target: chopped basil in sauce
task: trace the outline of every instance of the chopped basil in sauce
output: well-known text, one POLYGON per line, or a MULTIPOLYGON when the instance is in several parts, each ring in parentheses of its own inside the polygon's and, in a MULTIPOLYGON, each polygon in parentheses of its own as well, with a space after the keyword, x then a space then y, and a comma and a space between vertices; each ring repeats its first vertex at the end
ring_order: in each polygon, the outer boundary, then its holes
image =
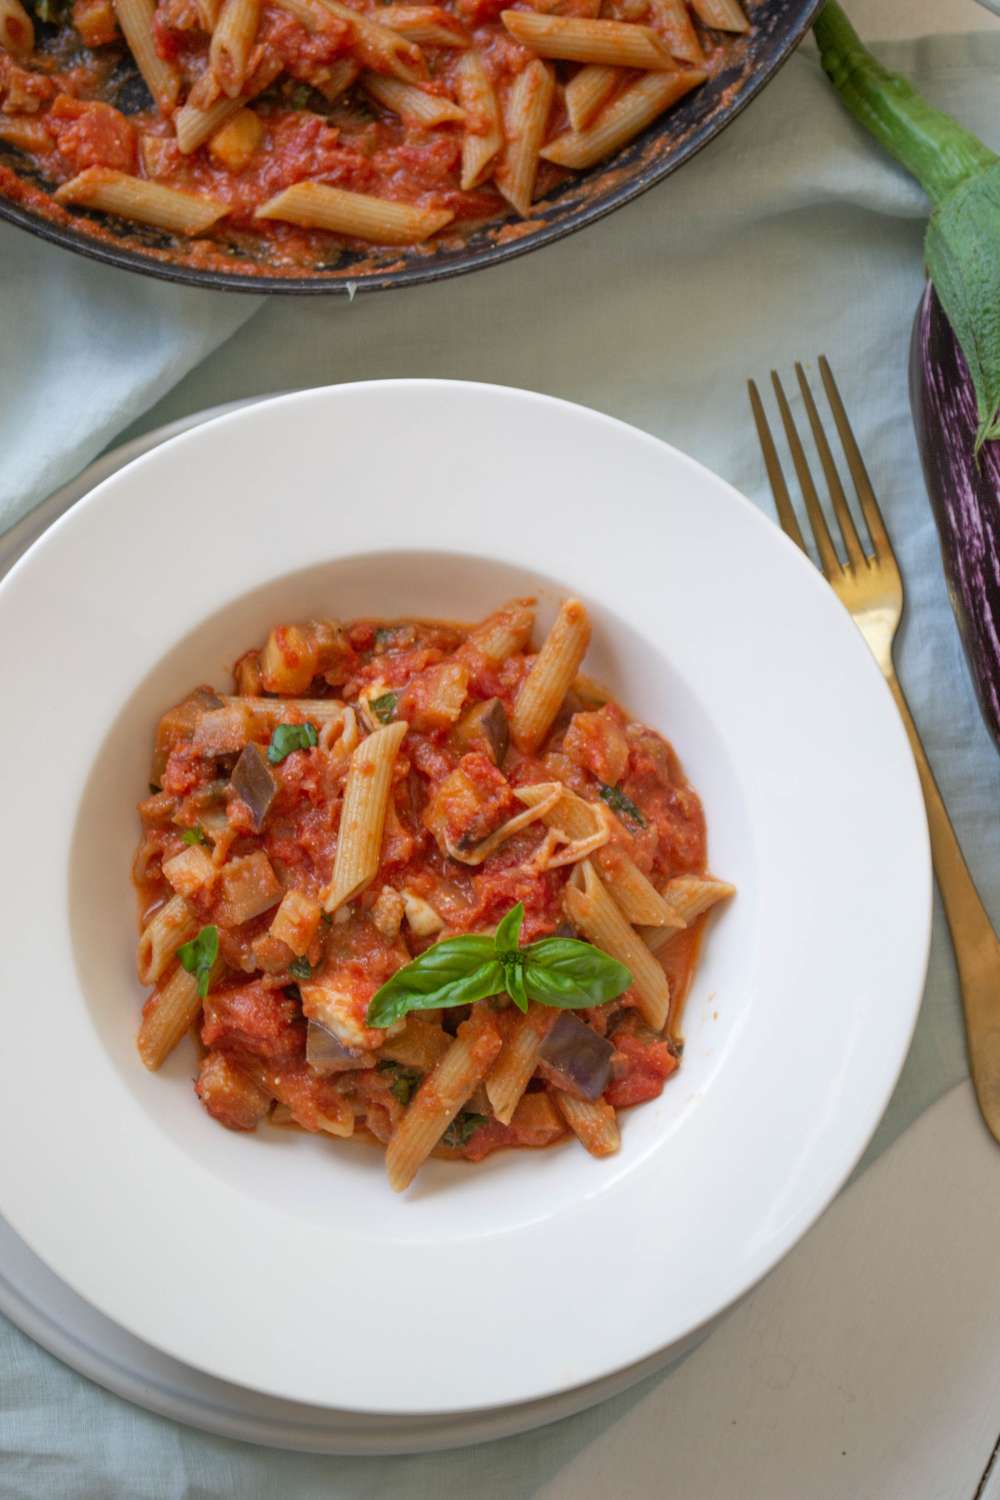
POLYGON ((601 783, 599 787, 599 794, 602 800, 620 817, 634 822, 640 827, 647 827, 647 820, 639 808, 620 788, 601 783))
POLYGON ((317 729, 310 721, 302 724, 280 724, 274 729, 267 752, 267 759, 272 764, 279 764, 295 750, 315 747, 318 743, 317 729))
POLYGON ((383 694, 376 698, 371 700, 369 705, 372 711, 381 723, 385 725, 391 722, 395 714, 398 700, 398 694, 391 691, 383 694))

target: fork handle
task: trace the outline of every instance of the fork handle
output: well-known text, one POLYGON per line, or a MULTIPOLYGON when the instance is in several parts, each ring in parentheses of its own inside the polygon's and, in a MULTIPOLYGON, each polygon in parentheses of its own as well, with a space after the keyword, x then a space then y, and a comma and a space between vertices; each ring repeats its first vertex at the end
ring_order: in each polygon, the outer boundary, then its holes
POLYGON ((901 715, 916 762, 925 801, 935 873, 945 909, 957 963, 966 1024, 968 1051, 973 1081, 982 1115, 995 1138, 1000 1142, 1000 943, 971 877, 902 690, 893 671, 888 673, 887 681, 901 715))

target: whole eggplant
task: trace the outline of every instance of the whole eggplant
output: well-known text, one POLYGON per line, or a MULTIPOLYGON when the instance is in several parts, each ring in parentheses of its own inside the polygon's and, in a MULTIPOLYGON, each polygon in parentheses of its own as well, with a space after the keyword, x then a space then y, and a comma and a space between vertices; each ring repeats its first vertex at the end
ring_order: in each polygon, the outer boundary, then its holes
POLYGON ((975 454, 978 417, 976 394, 966 361, 932 285, 928 282, 916 316, 910 350, 910 394, 912 414, 927 488, 936 520, 949 593, 983 716, 1000 751, 1000 441, 986 441, 975 454))

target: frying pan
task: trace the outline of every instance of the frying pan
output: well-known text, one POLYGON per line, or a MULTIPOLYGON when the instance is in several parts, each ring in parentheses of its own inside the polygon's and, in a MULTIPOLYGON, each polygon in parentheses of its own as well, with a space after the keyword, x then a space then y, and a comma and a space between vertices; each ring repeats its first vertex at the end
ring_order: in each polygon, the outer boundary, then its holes
MULTIPOLYGON (((561 184, 535 205, 530 222, 497 221, 476 229, 463 243, 398 248, 334 249, 327 264, 306 269, 268 264, 268 242, 241 253, 232 271, 196 264, 189 242, 159 230, 77 210, 69 223, 56 222, 34 205, 0 195, 0 217, 55 244, 113 266, 194 287, 253 293, 353 294, 432 282, 494 265, 545 246, 596 221, 639 196, 685 163, 734 119, 774 75, 805 34, 824 0, 752 0, 745 5, 753 27, 747 35, 725 38, 721 67, 708 82, 688 95, 618 154, 561 184)), ((142 84, 130 62, 123 64, 112 102, 127 113, 149 105, 142 84)), ((51 188, 14 149, 0 142, 0 162, 34 187, 51 188)))

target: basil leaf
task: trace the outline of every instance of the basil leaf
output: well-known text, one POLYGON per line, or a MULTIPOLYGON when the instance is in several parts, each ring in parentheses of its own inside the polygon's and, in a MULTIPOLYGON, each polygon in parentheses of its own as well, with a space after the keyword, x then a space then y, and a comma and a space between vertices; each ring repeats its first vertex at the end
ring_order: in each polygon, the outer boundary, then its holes
POLYGON ((391 690, 369 701, 369 707, 383 725, 390 723, 394 717, 399 695, 391 690))
POLYGON ((503 967, 504 979, 507 992, 520 1011, 526 1012, 528 1008, 528 998, 526 990, 524 966, 523 961, 518 960, 514 962, 504 962, 503 967))
POLYGON ((601 1004, 618 997, 632 983, 632 976, 625 966, 592 945, 578 940, 554 937, 540 940, 523 949, 525 990, 529 998, 539 1003, 560 1007, 575 1008, 601 1004))
POLYGON ((201 999, 206 998, 209 990, 212 970, 218 956, 219 939, 217 926, 212 925, 202 927, 197 936, 179 947, 176 956, 184 969, 196 977, 198 994, 201 999))
POLYGON ((207 837, 201 827, 196 825, 183 831, 181 836, 183 844, 191 846, 198 844, 204 844, 208 842, 207 837))
POLYGON ((520 932, 525 914, 523 902, 518 902, 504 917, 497 927, 494 940, 496 953, 500 955, 517 952, 519 945, 520 932))
POLYGON ((433 946, 394 975, 377 991, 367 1008, 367 1024, 372 1027, 385 1027, 413 1010, 433 1009, 471 1003, 501 992, 504 986, 501 965, 495 960, 493 939, 472 935, 446 940, 433 946))
POLYGON ((302 956, 296 958, 289 966, 289 972, 298 980, 308 980, 312 974, 312 967, 309 961, 306 957, 302 956))
POLYGON ((454 1149, 459 1149, 465 1145, 480 1127, 488 1122, 486 1116, 473 1112, 461 1112, 450 1125, 441 1137, 441 1144, 454 1149))
POLYGON ((599 787, 599 796, 619 817, 632 821, 640 827, 647 827, 647 820, 639 808, 620 788, 601 783, 599 787))
POLYGON ((318 744, 318 737, 316 728, 310 721, 302 724, 280 724, 274 729, 267 752, 267 760, 272 764, 280 764, 293 750, 313 748, 318 744))

